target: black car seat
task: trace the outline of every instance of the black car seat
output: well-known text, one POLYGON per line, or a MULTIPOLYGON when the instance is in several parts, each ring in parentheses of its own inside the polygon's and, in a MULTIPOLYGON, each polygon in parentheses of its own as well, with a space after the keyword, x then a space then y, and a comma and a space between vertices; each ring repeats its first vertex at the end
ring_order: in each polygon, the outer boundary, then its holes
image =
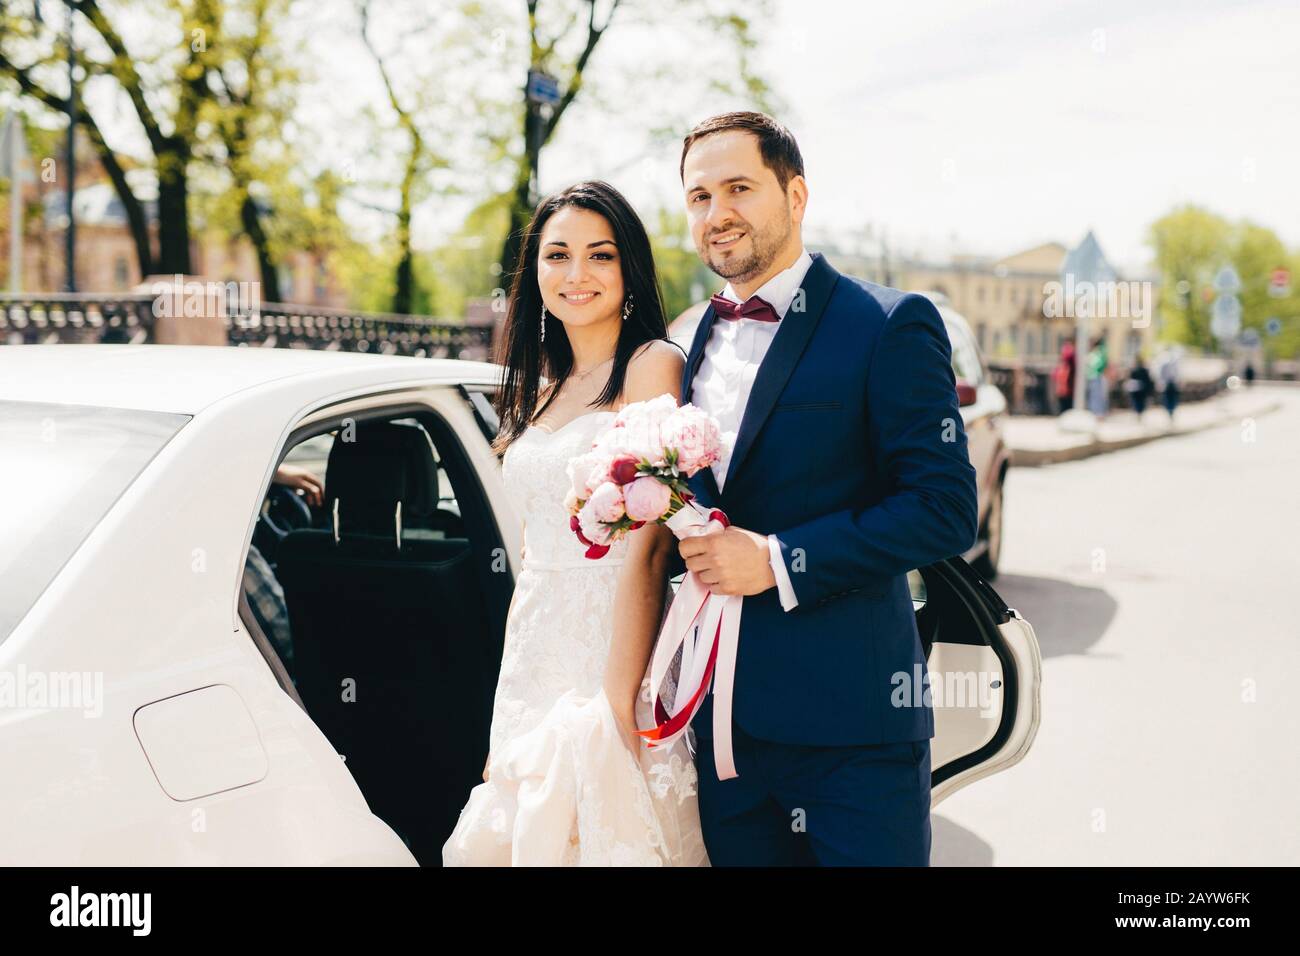
POLYGON ((278 574, 286 595, 292 628, 298 689, 310 715, 345 759, 373 811, 401 834, 422 864, 436 863, 469 789, 480 781, 490 713, 481 704, 489 621, 469 539, 403 533, 403 521, 426 525, 438 503, 437 466, 428 433, 416 424, 359 422, 352 442, 335 439, 326 468, 325 506, 331 528, 291 530, 278 545, 278 574))

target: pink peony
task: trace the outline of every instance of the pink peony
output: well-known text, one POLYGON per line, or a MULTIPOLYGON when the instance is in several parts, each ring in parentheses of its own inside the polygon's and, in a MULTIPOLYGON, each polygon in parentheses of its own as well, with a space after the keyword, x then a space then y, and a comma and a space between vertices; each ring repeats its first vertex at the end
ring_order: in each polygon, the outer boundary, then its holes
POLYGON ((669 507, 671 499, 671 490, 667 485, 655 478, 646 476, 635 479, 623 489, 626 514, 634 521, 654 521, 660 518, 669 507))
POLYGON ((571 460, 568 465, 568 474, 571 480, 573 493, 580 501, 589 498, 594 490, 610 479, 611 455, 601 449, 593 449, 571 460))
POLYGON ((606 525, 602 524, 592 500, 588 500, 576 516, 579 524, 579 537, 583 544, 607 545, 613 540, 613 532, 606 525))
POLYGON ((677 410, 677 401, 674 395, 666 393, 653 399, 631 403, 620 411, 615 422, 615 428, 610 430, 602 440, 601 444, 605 451, 630 453, 637 458, 649 460, 653 464, 662 466, 664 443, 661 433, 662 426, 677 410))
POLYGON ((601 484, 593 491, 588 503, 597 519, 606 522, 613 522, 619 520, 625 513, 623 496, 621 488, 612 482, 607 481, 601 484))
POLYGON ((677 467, 680 472, 692 477, 700 469, 716 462, 720 456, 720 438, 716 421, 693 405, 685 405, 663 426, 662 434, 665 445, 678 451, 677 467))

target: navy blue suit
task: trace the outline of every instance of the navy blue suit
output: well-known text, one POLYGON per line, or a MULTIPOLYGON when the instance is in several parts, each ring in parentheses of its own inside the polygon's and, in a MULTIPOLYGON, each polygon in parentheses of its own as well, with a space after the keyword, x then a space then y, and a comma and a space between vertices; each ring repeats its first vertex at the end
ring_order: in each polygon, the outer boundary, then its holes
MULTIPOLYGON (((929 865, 930 738, 935 734, 932 708, 923 693, 928 679, 905 573, 970 549, 977 536, 976 477, 968 456, 945 325, 929 299, 839 274, 820 253, 816 255, 756 374, 721 494, 711 469, 702 469, 690 483, 701 504, 722 509, 736 526, 777 537, 799 606, 786 613, 775 587, 744 599, 734 688, 733 737, 738 777, 719 782, 713 765, 711 693, 692 723, 698 739, 699 803, 706 845, 713 864, 804 864, 929 865)), ((716 316, 711 306, 699 323, 683 375, 680 401, 691 401, 691 386, 716 316)), ((673 574, 685 569, 677 555, 673 574)))

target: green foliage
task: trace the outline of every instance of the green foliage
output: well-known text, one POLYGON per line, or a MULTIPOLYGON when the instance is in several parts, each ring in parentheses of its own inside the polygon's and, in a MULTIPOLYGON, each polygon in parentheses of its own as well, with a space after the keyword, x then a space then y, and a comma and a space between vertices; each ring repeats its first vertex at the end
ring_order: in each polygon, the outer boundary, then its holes
POLYGON ((654 219, 647 222, 666 316, 665 320, 669 324, 688 307, 716 292, 720 281, 700 260, 689 234, 685 212, 660 209, 654 219))
POLYGON ((1236 269, 1242 284, 1237 294, 1242 306, 1242 329, 1257 329, 1268 356, 1288 359, 1300 353, 1300 250, 1288 250, 1272 230, 1244 220, 1234 223, 1196 205, 1186 205, 1169 212, 1150 226, 1148 237, 1161 278, 1160 308, 1165 337, 1209 352, 1219 347, 1210 330, 1211 306, 1217 293, 1212 284, 1218 271, 1229 264, 1236 269), (1273 298, 1267 290, 1273 270, 1288 267, 1291 272, 1291 291, 1285 298, 1273 298), (1282 333, 1271 337, 1266 330, 1269 318, 1278 318, 1282 324, 1282 333))

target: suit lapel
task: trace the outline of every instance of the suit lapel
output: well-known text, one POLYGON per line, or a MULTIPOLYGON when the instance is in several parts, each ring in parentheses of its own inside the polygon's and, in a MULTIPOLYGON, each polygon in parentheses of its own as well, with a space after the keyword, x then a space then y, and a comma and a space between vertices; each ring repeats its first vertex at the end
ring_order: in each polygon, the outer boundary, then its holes
MULTIPOLYGON (((690 402, 694 378, 702 361, 706 344, 716 317, 716 309, 710 304, 698 323, 686 363, 684 367, 679 402, 685 404, 690 402)), ((696 494, 703 499, 702 503, 712 506, 717 504, 721 496, 712 467, 704 467, 690 481, 695 487, 696 494)))
MULTIPOLYGON (((802 312, 796 310, 801 298, 797 295, 785 317, 781 319, 776 333, 759 367, 748 399, 726 475, 724 487, 731 488, 734 478, 800 358, 820 319, 839 274, 820 253, 815 253, 801 286, 803 306, 802 312)), ((692 349, 703 349, 699 333, 692 349)))
POLYGON ((704 350, 717 314, 715 308, 710 304, 698 323, 682 376, 680 401, 681 405, 690 402, 693 380, 704 355, 704 350))

